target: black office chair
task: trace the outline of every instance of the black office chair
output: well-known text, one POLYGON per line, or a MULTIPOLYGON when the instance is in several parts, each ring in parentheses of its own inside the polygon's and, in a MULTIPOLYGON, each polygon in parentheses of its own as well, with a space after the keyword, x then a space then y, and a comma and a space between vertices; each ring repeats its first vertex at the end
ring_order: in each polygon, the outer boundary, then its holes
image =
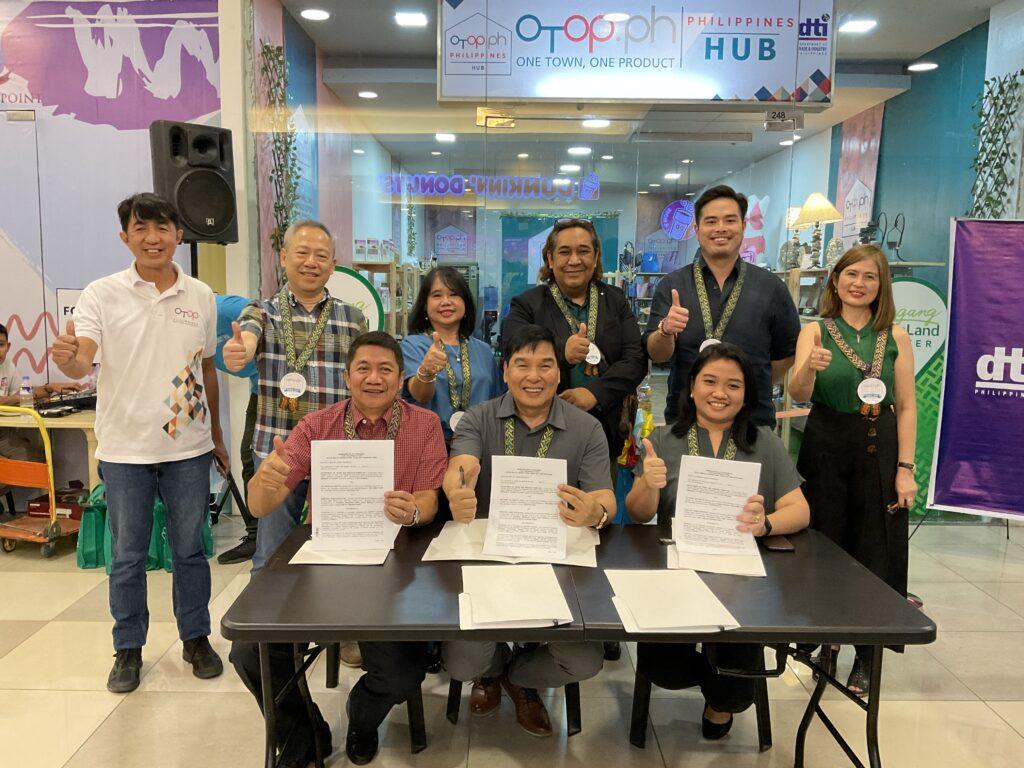
MULTIPOLYGON (((581 732, 581 719, 579 683, 569 683, 564 686, 567 729, 567 735, 571 737, 581 732)), ((452 679, 450 683, 446 711, 446 718, 453 724, 457 724, 460 710, 463 681, 452 679)))
MULTIPOLYGON (((785 671, 789 648, 784 645, 772 646, 776 654, 776 667, 770 671, 764 668, 763 655, 759 655, 759 671, 724 669, 714 663, 713 652, 708 654, 713 668, 720 674, 737 677, 755 678, 755 689, 754 704, 758 734, 759 752, 764 752, 772 747, 770 708, 767 687, 767 677, 779 677, 785 671)), ((631 744, 639 748, 645 748, 652 684, 647 676, 638 670, 635 676, 632 712, 629 739, 631 744)))

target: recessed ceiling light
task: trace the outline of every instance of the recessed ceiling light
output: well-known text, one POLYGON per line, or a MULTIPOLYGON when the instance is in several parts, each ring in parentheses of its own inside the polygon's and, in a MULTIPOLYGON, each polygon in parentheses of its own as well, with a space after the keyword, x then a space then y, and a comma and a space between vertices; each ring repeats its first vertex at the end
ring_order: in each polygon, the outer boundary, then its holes
POLYGON ((665 173, 664 178, 666 180, 677 180, 681 177, 681 173, 676 172, 665 173))
POLYGON ((651 183, 647 186, 654 188, 662 187, 661 186, 661 184, 659 183, 651 183))
POLYGON ((437 174, 437 171, 435 170, 430 170, 429 169, 428 174, 437 174))
POLYGON ((432 151, 429 153, 433 156, 441 156, 442 154, 442 152, 438 151, 434 150, 436 151, 432 151))
POLYGON ((320 9, 309 9, 301 10, 300 14, 302 18, 312 21, 324 21, 330 18, 330 14, 328 11, 320 9))
POLYGON ((518 159, 525 159, 529 158, 529 154, 527 153, 518 153, 517 156, 518 159))
POLYGON ((639 189, 638 194, 645 195, 650 193, 646 190, 640 190, 639 189))
POLYGON ((791 139, 787 139, 779 142, 780 146, 788 147, 793 145, 795 140, 791 139))
POLYGON ((864 18, 866 19, 850 19, 839 26, 838 31, 842 33, 847 33, 860 34, 868 32, 876 27, 877 21, 874 19, 864 18))
POLYGON ((589 118, 582 121, 582 126, 585 128, 598 129, 610 126, 610 120, 602 118, 589 118))
POLYGON ((357 148, 353 150, 353 154, 360 155, 361 155, 365 154, 365 150, 357 148))
POLYGON ((399 26, 406 27, 425 27, 428 23, 428 19, 425 13, 419 12, 405 12, 399 11, 394 14, 395 21, 399 26))
POLYGON ((552 179, 552 183, 556 185, 563 186, 571 184, 571 180, 563 177, 564 178, 556 178, 552 179))
POLYGON ((907 70, 913 72, 925 72, 934 70, 938 68, 938 64, 933 62, 923 61, 911 64, 907 66, 907 70))
POLYGON ((374 99, 378 98, 378 93, 370 90, 358 91, 358 96, 363 99, 374 99))
POLYGON ((566 173, 573 172, 577 172, 581 170, 581 166, 577 164, 564 164, 559 166, 559 170, 566 173))
POLYGON ((614 12, 610 13, 603 14, 603 18, 608 21, 617 23, 626 21, 630 18, 629 14, 622 12, 614 12))
POLYGON ((592 151, 590 147, 582 146, 576 146, 568 148, 568 154, 576 156, 583 156, 590 155, 592 151))
POLYGON ((455 135, 451 133, 435 133, 435 137, 436 141, 446 143, 451 143, 456 141, 455 135))
POLYGON ((607 155, 602 155, 601 158, 603 160, 613 160, 614 156, 609 154, 607 155))

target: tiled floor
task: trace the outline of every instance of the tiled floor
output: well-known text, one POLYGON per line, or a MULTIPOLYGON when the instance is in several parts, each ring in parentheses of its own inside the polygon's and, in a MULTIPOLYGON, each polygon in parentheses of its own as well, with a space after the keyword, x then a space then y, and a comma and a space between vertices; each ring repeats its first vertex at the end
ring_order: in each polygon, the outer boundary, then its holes
MULTIPOLYGON (((54 560, 42 561, 36 548, 24 547, 0 559, 0 765, 22 768, 79 768, 261 765, 263 732, 258 707, 231 670, 214 681, 197 681, 183 661, 170 604, 170 576, 161 572, 149 574, 151 622, 141 689, 124 697, 104 690, 112 652, 103 571, 77 571, 73 552, 65 543, 54 560)), ((911 585, 941 629, 936 644, 908 649, 906 655, 887 654, 879 733, 886 768, 1024 766, 1024 528, 1014 527, 1008 542, 1003 526, 923 526, 912 541, 911 585)), ((812 683, 801 667, 769 683, 775 747, 759 755, 752 711, 739 716, 730 737, 715 744, 699 738, 699 693, 654 691, 648 747, 639 751, 626 741, 633 674, 632 648, 581 689, 584 731, 569 741, 565 736, 562 694, 553 691, 546 696, 557 735, 537 740, 518 729, 507 701, 496 716, 479 721, 464 715, 454 727, 443 718, 446 679, 430 675, 425 686, 429 749, 414 757, 409 754, 405 710, 395 710, 381 731, 381 753, 373 765, 501 768, 526 765, 671 767, 682 766, 792 766, 794 735, 812 683)), ((340 746, 344 732, 343 699, 358 675, 345 669, 338 690, 325 689, 322 661, 311 671, 311 686, 340 746)), ((211 611, 214 627, 247 580, 247 565, 222 567, 214 561, 211 611)), ((823 705, 864 758, 862 717, 853 705, 830 692, 823 705)), ((808 767, 847 765, 821 725, 813 725, 808 742, 808 767)), ((236 518, 226 518, 214 529, 218 552, 233 544, 241 529, 236 518)), ((840 659, 840 677, 846 674, 852 658, 847 648, 840 659)), ((348 764, 339 748, 328 762, 332 767, 348 764)), ((213 642, 226 659, 227 643, 214 634, 213 642)))

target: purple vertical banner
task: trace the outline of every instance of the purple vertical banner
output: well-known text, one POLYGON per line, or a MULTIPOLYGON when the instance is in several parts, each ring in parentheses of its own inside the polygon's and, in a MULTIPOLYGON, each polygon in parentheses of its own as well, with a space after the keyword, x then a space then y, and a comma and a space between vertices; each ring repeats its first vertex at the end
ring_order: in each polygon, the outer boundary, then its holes
POLYGON ((955 220, 951 227, 950 318, 939 426, 928 504, 938 509, 1011 518, 1024 518, 1024 496, 1019 475, 1024 464, 1024 221, 955 220))

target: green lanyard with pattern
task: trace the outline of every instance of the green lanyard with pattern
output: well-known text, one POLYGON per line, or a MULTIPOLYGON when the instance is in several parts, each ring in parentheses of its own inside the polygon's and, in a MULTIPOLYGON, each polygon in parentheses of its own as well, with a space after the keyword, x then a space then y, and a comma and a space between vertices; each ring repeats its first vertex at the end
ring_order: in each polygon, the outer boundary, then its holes
POLYGON ((840 350, 850 363, 860 371, 863 378, 880 378, 884 359, 884 355, 889 333, 888 329, 881 330, 877 336, 872 362, 870 367, 846 341, 833 318, 828 318, 823 321, 827 331, 840 350))
MULTIPOLYGON (((515 416, 504 418, 504 451, 506 456, 515 456, 515 416)), ((550 447, 554 433, 554 429, 549 423, 542 434, 539 446, 537 451, 536 458, 545 458, 550 447)))
POLYGON ((459 352, 462 377, 461 392, 457 385, 454 369, 446 352, 446 371, 448 379, 449 399, 454 411, 464 411, 470 406, 471 376, 468 339, 459 337, 459 352))
MULTIPOLYGON (((395 439, 400 427, 402 414, 400 401, 396 398, 392 408, 390 421, 387 430, 386 435, 384 439, 389 440, 395 439)), ((353 440, 361 439, 357 434, 354 423, 354 418, 352 414, 352 405, 351 399, 346 407, 343 425, 346 439, 353 440)))
POLYGON ((745 278, 747 263, 740 257, 738 264, 739 275, 716 327, 713 322, 708 294, 702 271, 703 260, 698 257, 693 264, 693 272, 695 285, 705 329, 706 338, 712 338, 721 341, 727 326, 738 302, 745 278))
POLYGON ((300 354, 296 355, 292 317, 287 284, 281 287, 278 296, 279 309, 282 317, 282 331, 288 367, 291 371, 300 372, 305 368, 326 326, 330 313, 332 303, 329 296, 325 294, 325 302, 313 329, 310 333, 300 354))
MULTIPOLYGON (((595 343, 598 318, 598 311, 599 293, 596 284, 591 283, 589 288, 588 299, 587 330, 587 337, 591 344, 595 343)), ((569 325, 571 335, 578 331, 577 322, 569 307, 556 284, 550 283, 549 289, 553 299, 569 325)), ((599 375, 598 365, 587 362, 584 371, 586 375, 595 377, 599 375)))
MULTIPOLYGON (((691 425, 687 435, 688 456, 700 456, 699 449, 697 429, 696 423, 691 425)), ((730 433, 724 456, 724 460, 734 460, 737 452, 737 446, 730 433)))

